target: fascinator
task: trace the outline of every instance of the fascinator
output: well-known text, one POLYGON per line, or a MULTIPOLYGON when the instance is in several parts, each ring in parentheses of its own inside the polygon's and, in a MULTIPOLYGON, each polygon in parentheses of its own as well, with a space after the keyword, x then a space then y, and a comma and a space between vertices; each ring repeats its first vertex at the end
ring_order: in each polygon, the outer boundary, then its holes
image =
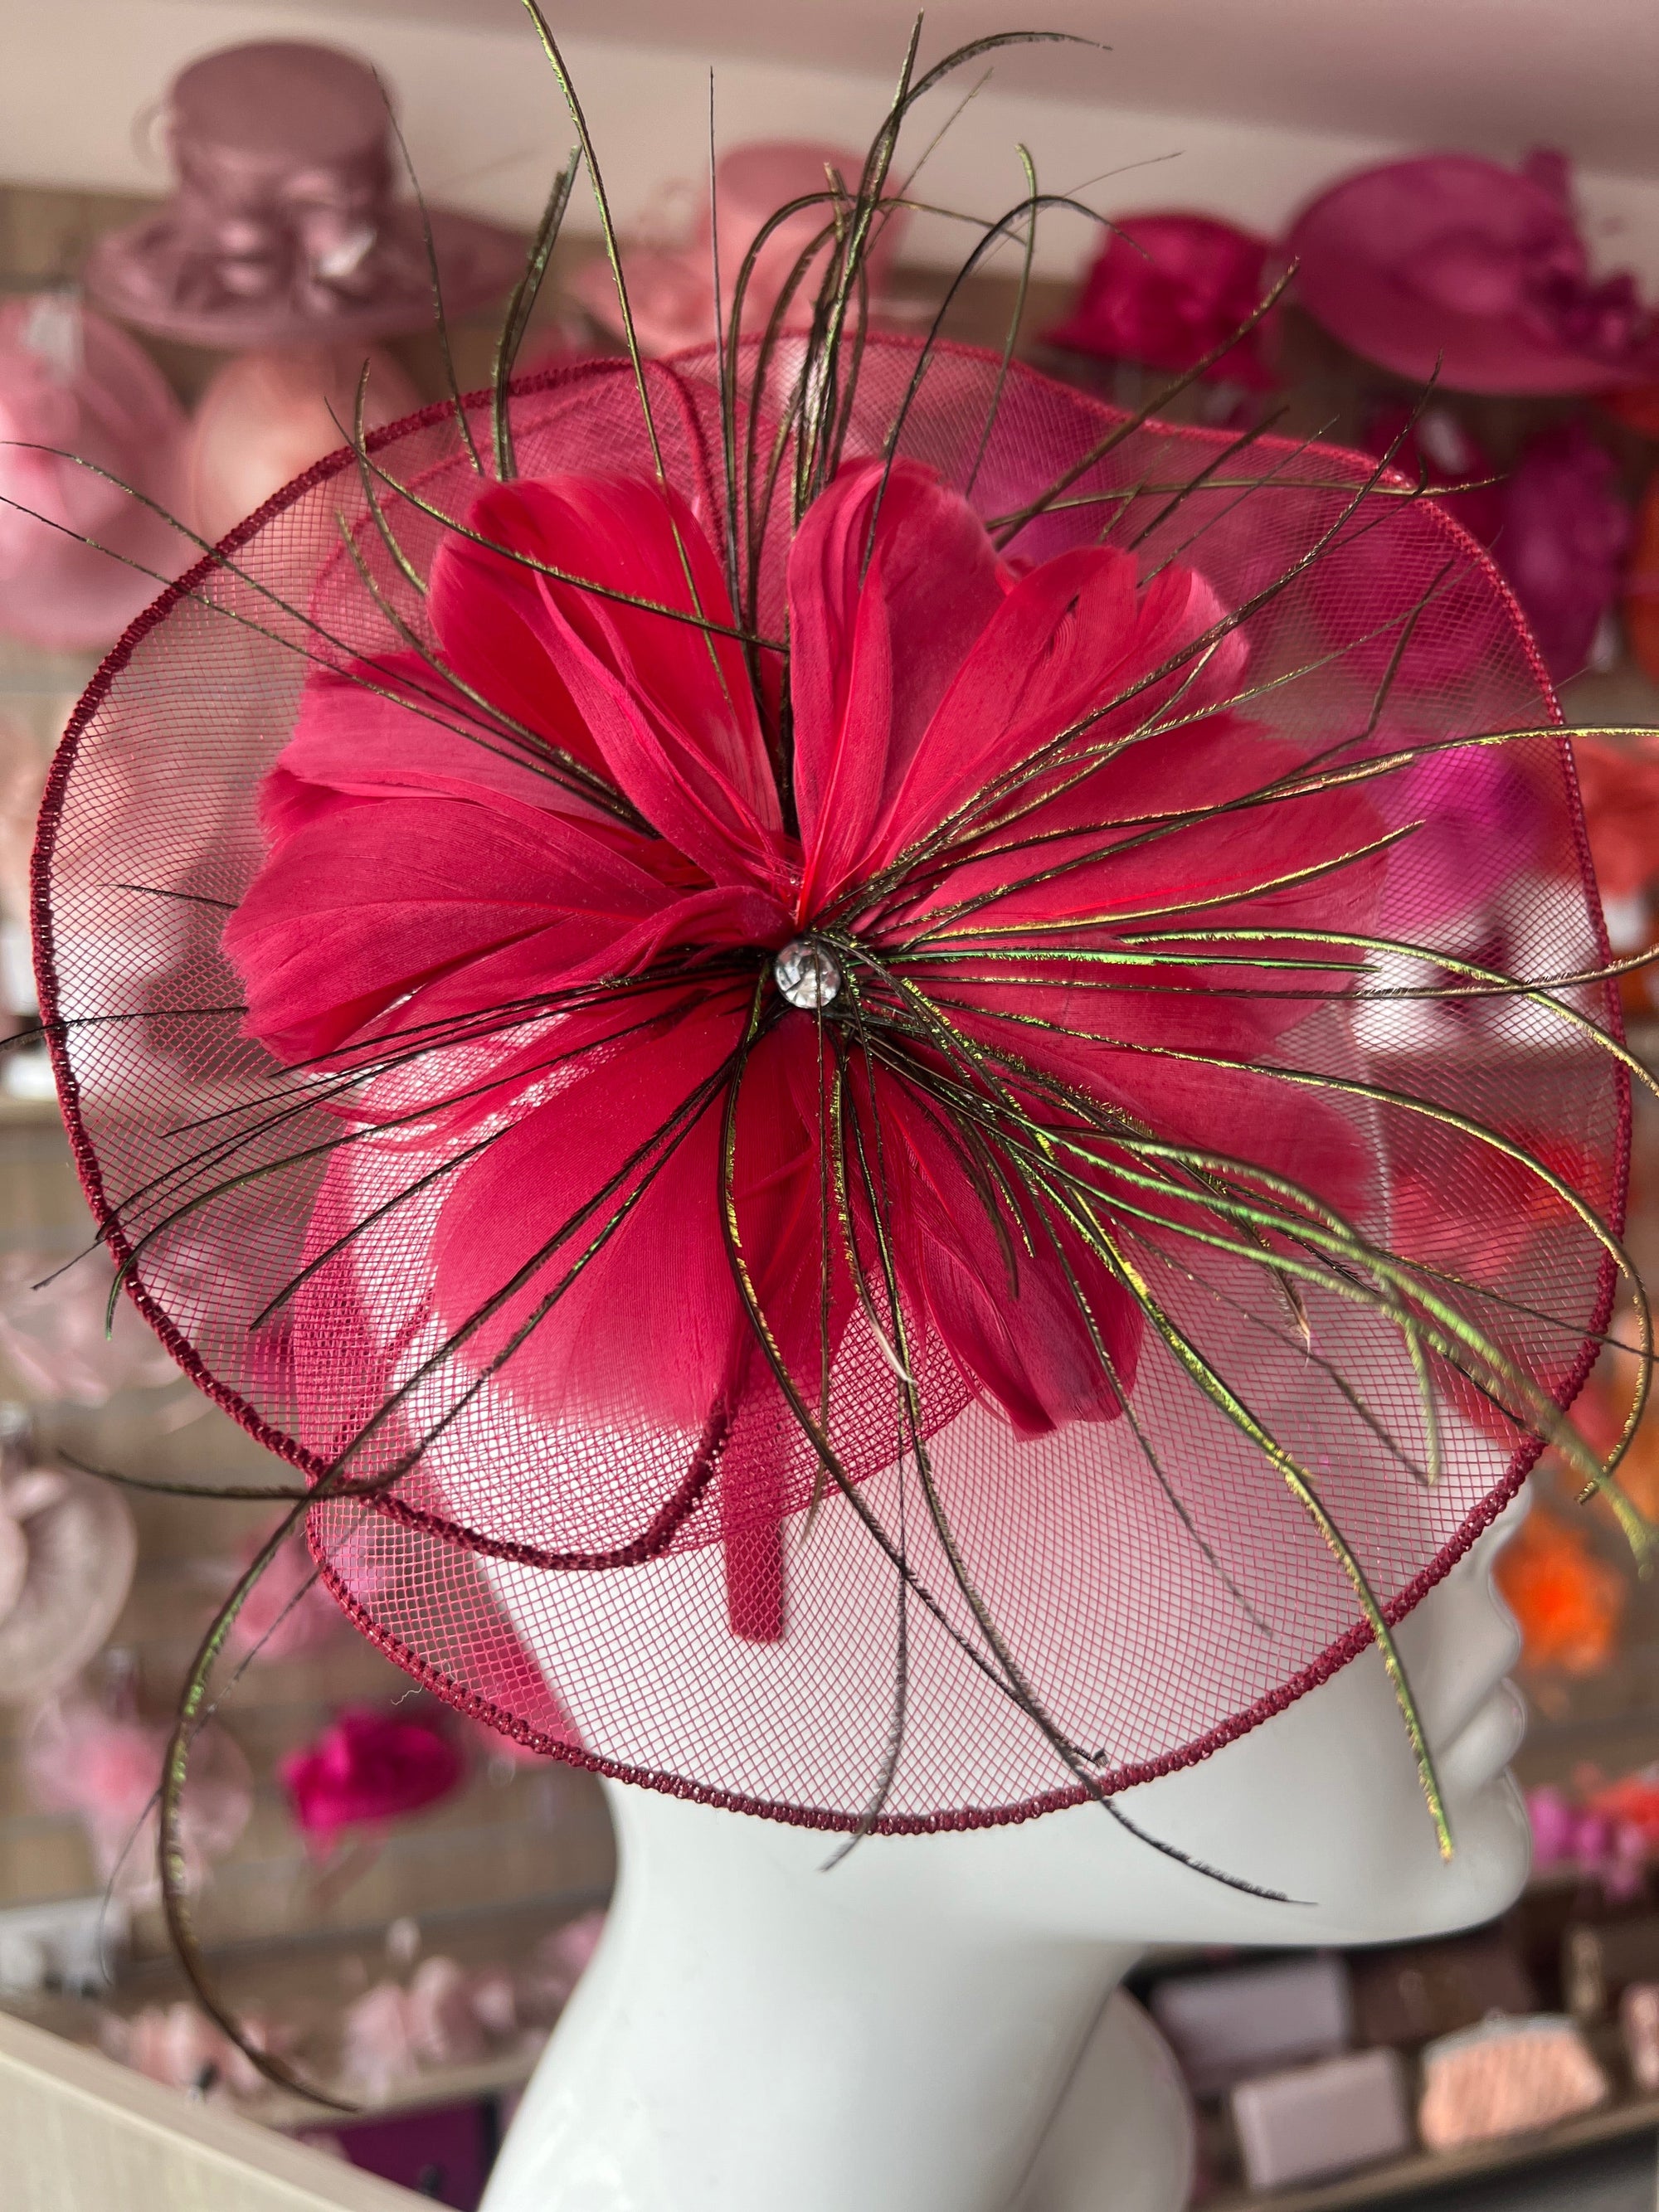
POLYGON ((1060 349, 1177 373, 1201 367, 1204 377, 1263 390, 1274 382, 1269 358, 1276 325, 1273 313, 1251 322, 1267 292, 1269 241, 1224 222, 1191 212, 1134 215, 1115 222, 1064 322, 1044 333, 1044 343, 1060 349), (1249 330, 1235 345, 1226 345, 1249 323, 1249 330))
POLYGON ((1367 410, 1362 431, 1364 448, 1380 460, 1388 457, 1407 476, 1434 489, 1443 509, 1483 545, 1491 548, 1504 529, 1504 488, 1497 465, 1459 417, 1443 404, 1431 403, 1416 407, 1386 402, 1367 410))
POLYGON ((24 1249, 0 1258, 0 1351, 26 1389, 39 1399, 64 1401, 84 1406, 102 1406, 121 1390, 162 1387, 177 1380, 176 1369, 136 1315, 119 1304, 111 1311, 111 1280, 108 1267, 65 1267, 61 1252, 24 1249))
POLYGON ((1551 426, 1530 438, 1512 470, 1504 474, 1449 408, 1433 404, 1414 410, 1395 404, 1373 409, 1365 425, 1365 445, 1378 456, 1391 452, 1403 471, 1443 494, 1443 508, 1489 549, 1515 592, 1553 680, 1559 684, 1583 672, 1596 647, 1598 635, 1617 602, 1632 521, 1620 490, 1613 459, 1579 420, 1551 426))
POLYGON ((821 188, 826 256, 806 324, 643 362, 597 360, 512 381, 514 352, 570 179, 554 192, 489 391, 408 417, 313 468, 174 587, 100 672, 54 762, 35 862, 41 1005, 87 1192, 129 1293, 187 1373, 293 1470, 266 1558, 303 1522, 320 1576, 356 1623, 439 1698, 551 1756, 683 1796, 854 1835, 979 1826, 1091 1803, 1161 1851, 1122 1794, 1237 1737, 1379 1644, 1444 1849, 1454 1843, 1393 1629, 1511 1498, 1547 1439, 1612 1504, 1640 1553, 1649 1529, 1564 1416, 1595 1356, 1620 1273, 1630 1072, 1569 755, 1541 662, 1489 559, 1389 459, 1156 422, 981 352, 871 329, 860 258, 892 191, 898 126, 940 70, 908 81, 857 173, 821 188), (1462 761, 1496 755, 1480 807, 1528 833, 1495 840, 1474 944, 1439 850, 1462 761), (135 986, 108 948, 159 906, 177 933, 163 998, 135 986), (1454 1049, 1413 1019, 1425 1002, 1446 1012, 1454 1049))
POLYGON ((441 1802, 459 1787, 465 1774, 464 1755, 447 1735, 429 1720, 356 1706, 341 1711, 313 1744, 289 1756, 282 1765, 282 1778, 295 1821, 307 1838, 326 1850, 349 1826, 380 1825, 441 1802))
POLYGON ((1365 360, 1419 385, 1436 376, 1449 389, 1499 394, 1577 394, 1653 381, 1659 374, 1659 335, 1628 274, 1595 278, 1571 205, 1568 163, 1559 155, 1539 151, 1515 171, 1474 155, 1439 154, 1385 165, 1350 176, 1316 198, 1292 223, 1285 248, 1297 264, 1297 300, 1327 331, 1365 360))
POLYGON ((49 650, 101 649, 194 554, 189 541, 163 517, 179 506, 179 473, 186 418, 159 370, 133 340, 70 295, 58 291, 11 300, 0 307, 0 630, 49 650))
MULTIPOLYGON (((106 1710, 89 1698, 76 1697, 48 1705, 37 1715, 25 1742, 23 1763, 32 1796, 45 1809, 76 1814, 83 1824, 100 1876, 115 1895, 139 1904, 157 1893, 157 1779, 167 1745, 165 1728, 106 1710)), ((199 1753, 186 1788, 179 1835, 187 1884, 198 1888, 216 1862, 234 1848, 252 1810, 253 1786, 248 1763, 234 1739, 222 1728, 209 1723, 202 1731, 199 1753)))
MULTIPOLYGON (((173 199, 158 214, 105 236, 94 249, 85 273, 88 291, 109 313, 155 335, 202 346, 231 348, 378 337, 429 327, 434 307, 431 263, 421 210, 394 199, 391 112, 382 84, 368 64, 332 47, 278 40, 222 49, 190 65, 172 84, 166 106, 166 132, 178 179, 173 199)), ((522 247, 508 232, 452 210, 433 210, 428 220, 446 312, 457 317, 502 297, 519 274, 522 247)))
MULTIPOLYGON (((833 229, 833 207, 825 197, 829 179, 856 179, 862 157, 834 146, 792 140, 748 143, 732 149, 717 163, 711 205, 702 204, 684 242, 665 246, 640 246, 626 254, 623 264, 633 326, 642 349, 656 356, 712 342, 716 331, 715 261, 728 309, 742 287, 742 328, 757 334, 778 310, 786 322, 808 320, 833 229)), ((603 328, 621 336, 617 292, 609 267, 600 258, 579 271, 572 289, 603 328)), ((903 210, 890 205, 868 245, 866 279, 878 301, 888 280, 906 220, 903 210)))

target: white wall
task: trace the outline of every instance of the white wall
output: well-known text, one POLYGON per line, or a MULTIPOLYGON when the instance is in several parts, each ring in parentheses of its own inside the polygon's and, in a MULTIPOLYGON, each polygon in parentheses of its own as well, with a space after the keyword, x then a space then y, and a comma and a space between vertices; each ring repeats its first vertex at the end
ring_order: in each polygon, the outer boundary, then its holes
MULTIPOLYGON (((173 71, 197 54, 247 37, 310 35, 369 53, 396 88, 422 182, 430 196, 526 222, 570 140, 568 121, 531 33, 491 11, 458 22, 356 6, 310 6, 289 0, 0 0, 0 173, 11 179, 161 191, 167 171, 134 120, 160 100, 173 71)), ((993 213, 1020 196, 1018 142, 1032 145, 1044 185, 1069 190, 1112 170, 1086 197, 1110 213, 1163 204, 1207 209, 1272 230, 1326 179, 1412 143, 1410 139, 1109 106, 994 84, 972 101, 925 172, 927 191, 945 205, 993 213)), ((581 36, 568 43, 619 216, 629 221, 665 179, 701 177, 708 157, 708 56, 661 46, 628 46, 581 36)), ((886 77, 766 59, 721 58, 716 73, 720 138, 798 134, 866 143, 891 87, 886 77)), ((1659 179, 1585 169, 1579 182, 1596 251, 1607 263, 1631 263, 1659 288, 1659 179)), ((1085 251, 1082 225, 1056 218, 1042 252, 1048 270, 1071 269, 1085 251)), ((918 225, 910 249, 919 259, 949 261, 961 251, 959 229, 936 221, 918 225)), ((788 0, 771 0, 774 23, 787 21, 788 0)), ((1340 16, 1352 0, 1320 0, 1340 16)), ((1591 22, 1601 0, 1578 0, 1591 22)))

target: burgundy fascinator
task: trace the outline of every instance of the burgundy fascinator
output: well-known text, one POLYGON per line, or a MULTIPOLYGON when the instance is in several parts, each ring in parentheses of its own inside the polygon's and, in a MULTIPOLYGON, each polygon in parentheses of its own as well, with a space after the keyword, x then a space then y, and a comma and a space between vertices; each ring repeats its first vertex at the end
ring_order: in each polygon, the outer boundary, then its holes
MULTIPOLYGON (((1486 556, 1385 459, 1129 416, 993 355, 871 331, 860 270, 887 215, 902 123, 958 58, 907 77, 864 163, 817 200, 823 260, 808 325, 749 337, 740 278, 719 346, 509 379, 534 282, 513 303, 495 388, 395 423, 311 471, 156 604, 82 702, 50 778, 34 876, 42 1011, 88 1194, 131 1296, 191 1376, 295 1471, 266 1557, 303 1521, 321 1578, 362 1629, 440 1698, 550 1755, 684 1796, 852 1834, 977 1826, 1089 1802, 1140 1833, 1121 1793, 1234 1738, 1379 1642, 1445 1848, 1453 1842, 1392 1629, 1492 1519, 1549 1438, 1647 1547, 1646 1524, 1562 1415, 1593 1362, 1620 1273, 1629 1071, 1566 743, 1540 660, 1486 556), (1528 824, 1492 854, 1474 930, 1442 851, 1466 763, 1497 759, 1475 812, 1528 824), (111 949, 159 908, 169 949, 137 975, 111 949)), ((1048 204, 1036 191, 986 232, 975 259, 1048 204)), ((532 250, 544 264, 568 171, 532 250)))
POLYGON ((522 248, 509 232, 450 210, 429 212, 431 257, 421 210, 395 200, 391 112, 384 88, 368 64, 328 46, 272 40, 223 49, 189 66, 173 83, 165 109, 167 139, 179 179, 174 198, 161 213, 106 236, 93 249, 85 277, 90 293, 109 313, 157 336, 222 349, 386 337, 429 327, 433 306, 432 258, 435 258, 447 312, 457 316, 501 298, 520 275, 522 248))
POLYGON ((1045 343, 1060 349, 1175 373, 1199 369, 1205 378, 1264 390, 1273 383, 1270 351, 1276 325, 1273 312, 1251 323, 1267 289, 1268 240, 1221 221, 1189 212, 1139 214, 1115 222, 1066 321, 1044 334, 1045 343), (1230 346, 1248 322, 1248 333, 1230 346))
POLYGON ((0 304, 0 630, 51 651, 100 648, 111 644, 163 583, 194 557, 190 542, 164 518, 179 506, 186 417, 161 374, 135 341, 66 293, 52 291, 0 304))
POLYGON ((458 1747, 431 1722, 354 1706, 339 1712, 314 1742, 283 1760, 281 1777, 295 1820, 306 1837, 325 1850, 331 1847, 342 1830, 357 1825, 376 1826, 433 1806, 454 1793, 463 1779, 465 1761, 458 1747))
POLYGON ((1559 155, 1535 151, 1517 172, 1471 155, 1424 155, 1362 172, 1340 182, 1312 201, 1291 226, 1286 249, 1297 264, 1296 295, 1301 306, 1353 353, 1419 385, 1436 375, 1446 388, 1494 394, 1571 394, 1603 392, 1659 378, 1659 331, 1627 274, 1595 278, 1571 203, 1569 166, 1559 155))

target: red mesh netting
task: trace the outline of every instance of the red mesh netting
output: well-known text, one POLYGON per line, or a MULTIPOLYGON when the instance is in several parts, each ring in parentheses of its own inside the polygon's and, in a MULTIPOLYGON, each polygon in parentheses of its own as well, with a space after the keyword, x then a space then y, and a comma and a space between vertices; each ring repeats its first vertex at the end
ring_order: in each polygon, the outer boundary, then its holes
MULTIPOLYGON (((1376 1287, 1332 1260, 1316 1200, 1415 1278, 1546 1399, 1565 1403, 1585 1372, 1612 1295, 1601 1243, 1556 1182, 1615 1224, 1623 1204, 1626 1084, 1579 1018, 1617 1024, 1601 986, 1551 999, 1480 984, 1491 973, 1540 983, 1595 968, 1606 954, 1567 747, 1515 606, 1490 564, 1431 505, 1382 488, 1356 503, 1365 464, 1340 453, 1149 424, 1124 437, 1010 542, 1004 592, 1038 565, 1103 544, 1131 554, 1149 592, 1191 571, 1222 623, 1215 647, 1163 675, 1125 714, 1152 742, 1085 779, 1088 811, 1150 821, 1167 761, 1182 822, 1114 854, 1113 927, 1085 939, 1131 950, 1104 984, 1057 958, 1024 908, 1008 940, 1030 964, 908 971, 978 1037, 1023 1112, 1073 1138, 1094 1131, 1088 1170, 1116 1258, 1063 1226, 1072 1273, 1097 1264, 1103 1355, 1129 1405, 1099 1383, 1055 1425, 1019 1400, 1011 1352, 1060 1243, 1006 1194, 991 1163, 860 1047, 844 1048, 844 1107, 860 1130, 848 1194, 787 1163, 747 1165, 787 1123, 810 1152, 829 1124, 822 1040, 828 1024, 780 1007, 727 1126, 731 1060, 778 935, 697 1012, 653 1000, 575 1075, 554 1065, 568 1011, 521 1012, 510 1033, 461 1022, 451 910, 471 895, 463 835, 428 955, 279 1057, 247 1031, 249 891, 271 861, 277 786, 266 784, 329 671, 380 670, 366 750, 329 773, 330 822, 389 804, 376 745, 477 817, 478 791, 502 769, 431 766, 448 738, 410 697, 410 654, 452 647, 372 518, 347 454, 319 465, 161 602, 100 672, 59 756, 37 854, 37 939, 60 1081, 86 1187, 144 1312, 203 1388, 296 1467, 320 1478, 348 1453, 352 1496, 313 1509, 312 1545, 359 1623, 445 1697, 558 1755, 787 1819, 893 1829, 1014 1817, 1184 1764, 1300 1694, 1364 1644, 1353 1581, 1286 1468, 1302 1469, 1391 1620, 1422 1595, 1512 1492, 1539 1448, 1518 1389, 1486 1361, 1416 1351, 1376 1287), (836 1480, 748 1325, 698 1350, 730 1288, 723 1178, 793 1390, 834 1444, 836 1480), (1276 777, 1401 757, 1389 774, 1300 800, 1205 812, 1276 777), (580 1183, 623 1216, 580 1266, 538 1255, 580 1183), (1001 1206, 1006 1312, 966 1291, 970 1218, 1001 1206), (1297 1207, 1307 1237, 1207 1211, 1203 1176, 1297 1207), (365 1076, 350 1024, 446 1024, 365 1076), (653 1176, 637 1143, 708 1077, 671 1163, 653 1176), (501 1310, 459 1346, 457 1284, 501 1310), (1502 746, 1425 750, 1443 739, 1536 729, 1502 746), (883 1304, 882 1202, 891 1202, 894 1293, 883 1304), (780 1213, 784 1165, 811 1203, 780 1213)), ((1121 419, 1078 393, 1016 369, 981 452, 998 365, 946 350, 919 390, 900 451, 988 520, 1017 515, 1121 419)), ((589 363, 520 389, 514 434, 521 477, 649 469, 631 375, 589 363)), ((380 497, 414 570, 424 579, 478 480, 447 410, 372 440, 380 497)), ((717 548, 726 517, 712 381, 687 361, 651 371, 665 473, 717 548)), ((917 362, 898 342, 870 342, 858 388, 849 455, 881 452, 917 362)), ((938 1029, 918 1032, 900 986, 869 971, 878 1047, 961 1079, 938 1029)), ((406 948, 432 867, 411 830, 368 888, 406 948)), ((319 974, 364 956, 359 917, 323 904, 283 959, 319 974)), ((921 904, 934 913, 1035 871, 982 845, 921 904)), ((484 663, 449 720, 523 705, 518 647, 484 663)), ((781 495, 769 520, 755 625, 776 638, 789 532, 781 495)), ((1061 850, 1083 834, 1063 795, 1037 830, 1061 850)), ((505 897, 495 861, 477 864, 478 899, 505 897)), ((913 637, 889 636, 896 696, 913 637)))

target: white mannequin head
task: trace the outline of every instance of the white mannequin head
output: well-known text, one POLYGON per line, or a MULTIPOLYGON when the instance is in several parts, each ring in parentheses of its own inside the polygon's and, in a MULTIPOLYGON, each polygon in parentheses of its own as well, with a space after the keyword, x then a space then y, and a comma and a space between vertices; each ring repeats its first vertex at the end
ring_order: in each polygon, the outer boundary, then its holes
MULTIPOLYGON (((1397 1635, 1444 1795, 1455 1848, 1442 1860, 1395 1698, 1378 1653, 1370 1650, 1273 1717, 1193 1765, 1124 1793, 1121 1808, 1143 1833, 1239 1882, 1282 1893, 1290 1903, 1252 1895, 1164 1854, 1092 1803, 1023 1822, 947 1835, 866 1838, 827 1874, 848 1902, 886 1895, 903 1912, 974 1916, 1030 1934, 1115 1943, 1327 1944, 1390 1941, 1474 1924, 1505 1909, 1523 1886, 1529 1856, 1525 1808, 1506 1770, 1524 1729, 1522 1700, 1505 1678, 1519 1651, 1518 1632, 1492 1586, 1492 1562, 1525 1506, 1515 1504, 1398 1628, 1397 1635)), ((611 1799, 626 1827, 672 1833, 698 1852, 769 1863, 817 1881, 845 1838, 619 1785, 611 1799)), ((510 1594, 510 1569, 497 1584, 510 1594)))
MULTIPOLYGON (((1115 1803, 1139 1835, 1097 1803, 1084 1803, 1026 1820, 937 1836, 869 1836, 840 1861, 830 1879, 849 1899, 889 1890, 906 1911, 972 1914, 1031 1933, 1109 1942, 1313 1944, 1392 1940, 1471 1924, 1503 1911, 1525 1881, 1528 1845, 1524 1808, 1505 1770, 1523 1732, 1521 1701, 1505 1678, 1518 1652, 1518 1633, 1492 1586, 1492 1563, 1525 1504, 1517 1500, 1397 1628, 1396 1638, 1438 1771, 1455 1847, 1443 1862, 1393 1688, 1374 1647, 1250 1731, 1187 1767, 1126 1791, 1115 1803), (1158 1842, 1230 1879, 1219 1880, 1156 1849, 1158 1842)), ((625 1826, 699 1838, 695 1848, 817 1876, 846 1839, 830 1832, 686 1802, 646 1788, 618 1787, 611 1796, 625 1826)), ((551 1577, 495 1564, 489 1579, 556 1686, 563 1638, 581 1632, 593 1577, 551 1577)), ((662 1561, 654 1595, 678 1607, 716 1610, 722 1602, 718 1549, 662 1561)), ((769 1650, 731 1644, 732 1682, 714 1684, 741 1722, 744 1696, 763 1697, 769 1650)), ((586 1740, 603 1744, 605 1714, 576 1711, 586 1740)))
MULTIPOLYGON (((870 1836, 834 1863, 842 1838, 619 1784, 610 1788, 623 1873, 605 1942, 529 2091, 492 2180, 487 2212, 769 2212, 784 2172, 796 2212, 1157 2212, 1185 2205, 1192 2172, 1191 2130, 1169 2057, 1115 1986, 1142 1948, 1161 1942, 1309 1945, 1386 1940, 1455 1929, 1492 1917, 1514 1899, 1528 1864, 1525 1809, 1505 1768, 1522 1734, 1520 1700, 1504 1680, 1519 1639, 1492 1585, 1492 1559, 1523 1505, 1516 1505, 1401 1624, 1399 1638, 1437 1765, 1456 1848, 1443 1863, 1381 1657, 1370 1650, 1287 1709, 1197 1765, 1126 1793, 1125 1808, 1146 1832, 1295 1903, 1254 1897, 1170 1859, 1087 1803, 1005 1826, 918 1836, 870 1836)), ((519 1615, 522 1630, 547 1624, 540 1610, 519 1615)))

